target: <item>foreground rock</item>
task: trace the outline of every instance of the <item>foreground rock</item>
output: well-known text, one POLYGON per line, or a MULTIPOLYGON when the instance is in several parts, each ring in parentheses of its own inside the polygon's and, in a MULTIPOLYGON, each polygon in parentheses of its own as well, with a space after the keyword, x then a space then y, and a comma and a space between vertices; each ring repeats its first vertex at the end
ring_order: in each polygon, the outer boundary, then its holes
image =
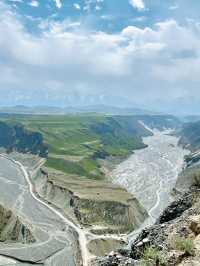
POLYGON ((141 265, 141 263, 148 263, 153 266, 158 265, 169 265, 173 266, 178 265, 183 266, 196 265, 200 265, 200 191, 198 187, 193 187, 189 191, 174 202, 165 210, 158 220, 156 224, 148 228, 144 229, 134 242, 130 251, 120 250, 116 254, 111 254, 104 258, 99 259, 96 261, 96 265, 106 266, 111 265, 118 265, 122 266, 129 265, 141 265))

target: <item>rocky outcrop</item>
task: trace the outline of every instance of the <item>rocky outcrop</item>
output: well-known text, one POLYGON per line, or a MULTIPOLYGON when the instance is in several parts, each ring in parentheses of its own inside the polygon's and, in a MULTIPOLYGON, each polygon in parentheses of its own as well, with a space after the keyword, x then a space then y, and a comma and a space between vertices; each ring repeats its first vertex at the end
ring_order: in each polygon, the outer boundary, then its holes
POLYGON ((165 255, 168 265, 175 265, 188 255, 186 254, 186 250, 179 250, 179 247, 174 244, 178 238, 183 239, 182 241, 185 241, 185 239, 189 239, 192 233, 191 226, 191 222, 190 218, 200 212, 199 207, 200 194, 197 188, 190 189, 190 191, 183 195, 177 200, 170 205, 163 213, 158 220, 156 224, 151 227, 144 230, 142 232, 135 241, 132 246, 131 257, 134 258, 141 259, 143 255, 144 250, 148 245, 154 248, 161 250, 165 255))
MULTIPOLYGON (((135 198, 131 198, 125 203, 118 201, 106 200, 106 198, 101 200, 97 200, 85 199, 77 197, 74 197, 72 205, 75 211, 76 216, 80 223, 84 225, 89 225, 98 224, 103 226, 108 229, 103 229, 106 233, 117 233, 117 232, 121 233, 130 232, 137 228, 141 224, 144 219, 146 215, 145 211, 135 198)), ((92 230, 96 233, 102 233, 102 229, 100 230, 96 229, 97 230, 92 230)))
POLYGON ((177 191, 182 193, 187 191, 189 190, 191 186, 200 186, 200 152, 199 150, 196 152, 192 153, 185 158, 186 162, 186 166, 184 170, 178 176, 175 188, 175 192, 177 192, 177 191))
POLYGON ((192 207, 193 203, 193 197, 191 192, 190 191, 186 193, 185 192, 184 196, 179 198, 170 204, 163 212, 158 219, 156 224, 163 224, 167 222, 171 221, 179 217, 183 214, 183 212, 192 207))
POLYGON ((99 238, 101 239, 95 239, 90 241, 88 245, 88 249, 90 253, 95 255, 96 256, 101 257, 99 256, 103 256, 106 254, 115 253, 111 251, 116 250, 122 247, 123 246, 127 245, 127 244, 124 240, 119 238, 120 239, 105 238, 107 239, 101 238, 103 239, 99 238))
POLYGON ((151 248, 151 252, 147 255, 157 256, 158 262, 157 263, 149 257, 149 261, 147 265, 153 265, 151 266, 160 265, 158 266, 164 265, 173 266, 177 265, 181 266, 200 265, 195 263, 200 261, 200 191, 198 187, 193 187, 189 191, 174 202, 165 210, 158 220, 156 224, 143 230, 132 245, 131 250, 118 250, 118 252, 114 252, 103 258, 98 259, 95 263, 99 266, 104 266, 113 265, 117 266, 134 265, 140 265, 145 262, 144 259, 148 260, 146 253, 147 248, 151 248), (165 261, 163 265, 159 260, 162 254, 165 261))
MULTIPOLYGON (((92 262, 92 266, 141 266, 134 259, 122 256, 120 253, 116 252, 111 252, 108 256, 103 258, 99 258, 96 260, 92 262)), ((149 266, 153 266, 155 265, 151 265, 149 266)))
POLYGON ((189 220, 190 224, 190 228, 195 235, 199 235, 200 233, 200 216, 198 215, 194 215, 196 216, 191 216, 189 220))
POLYGON ((28 227, 20 220, 20 218, 15 215, 14 215, 12 211, 7 209, 0 205, 0 242, 4 242, 9 243, 7 242, 12 242, 31 243, 35 241, 34 237, 32 233, 28 227))

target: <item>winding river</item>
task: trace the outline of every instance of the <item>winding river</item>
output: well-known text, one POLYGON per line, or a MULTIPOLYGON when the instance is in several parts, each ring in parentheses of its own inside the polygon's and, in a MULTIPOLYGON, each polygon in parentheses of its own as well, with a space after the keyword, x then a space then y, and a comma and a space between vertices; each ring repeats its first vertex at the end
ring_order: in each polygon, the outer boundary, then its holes
POLYGON ((136 196, 143 205, 148 211, 151 218, 152 222, 156 219, 164 208, 169 204, 172 199, 171 192, 176 182, 178 175, 182 169, 184 164, 184 157, 188 152, 188 151, 178 146, 178 137, 170 135, 171 131, 167 130, 163 131, 153 130, 153 136, 143 138, 144 143, 148 145, 147 148, 137 151, 126 160, 116 167, 112 173, 113 182, 120 185, 125 188, 131 193, 136 196))

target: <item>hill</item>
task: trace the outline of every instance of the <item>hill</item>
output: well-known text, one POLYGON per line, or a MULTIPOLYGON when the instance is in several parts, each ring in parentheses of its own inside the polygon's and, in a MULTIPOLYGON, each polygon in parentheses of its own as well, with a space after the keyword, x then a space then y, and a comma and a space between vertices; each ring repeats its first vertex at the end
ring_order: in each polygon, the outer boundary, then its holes
POLYGON ((28 106, 20 105, 8 107, 1 107, 0 109, 0 113, 19 114, 26 114, 55 115, 73 114, 94 113, 100 114, 121 115, 150 115, 157 114, 159 113, 155 112, 138 108, 130 107, 128 108, 99 104, 96 105, 92 105, 76 106, 61 107, 43 106, 32 106, 34 107, 28 106))
POLYGON ((181 137, 180 142, 180 144, 194 151, 200 148, 200 121, 195 121, 197 122, 186 123, 184 124, 182 129, 180 133, 181 137))
POLYGON ((31 131, 26 129, 23 125, 19 124, 9 123, 1 121, 0 122, 0 146, 5 148, 9 152, 13 151, 14 150, 25 153, 26 152, 30 152, 34 154, 37 154, 42 157, 46 157, 48 152, 47 146, 44 144, 42 134, 38 132, 31 131))
MULTIPOLYGON (((145 147, 140 136, 146 136, 150 134, 147 130, 132 117, 122 117, 118 116, 114 117, 110 116, 88 115, 49 116, 15 115, 11 115, 9 116, 3 116, 4 123, 9 123, 14 129, 18 123, 18 128, 26 128, 27 132, 37 132, 38 136, 42 136, 45 144, 48 148, 48 153, 47 166, 71 174, 75 174, 92 178, 98 179, 103 177, 103 173, 101 172, 99 162, 98 164, 97 159, 109 156, 117 156, 124 157, 129 155, 133 150, 145 147)), ((19 141, 15 148, 20 151, 24 151, 22 148, 22 143, 19 141)), ((33 151, 32 147, 29 147, 31 152, 33 151)))
POLYGON ((6 143, 6 140, 0 140, 0 145, 9 148, 14 148, 19 151, 23 152, 27 151, 41 155, 46 157, 48 149, 48 156, 46 166, 62 171, 69 174, 75 174, 81 176, 85 176, 89 178, 100 179, 104 178, 104 174, 101 169, 98 159, 104 159, 107 157, 113 157, 124 158, 131 154, 133 150, 145 148, 141 138, 153 134, 140 123, 141 120, 150 127, 163 128, 174 127, 180 122, 172 116, 128 116, 87 114, 69 115, 13 115, 5 114, 0 117, 5 128, 0 128, 0 132, 4 136, 14 135, 14 139, 10 139, 11 143, 6 143), (35 141, 37 138, 37 144, 35 141))
MULTIPOLYGON (((150 127, 162 128, 171 127, 175 127, 178 122, 176 118, 169 116, 127 116, 87 114, 78 115, 1 115, 0 118, 4 123, 9 123, 7 130, 12 126, 15 130, 20 129, 29 132, 27 140, 29 144, 26 143, 26 135, 22 136, 25 143, 20 141, 20 134, 17 135, 18 141, 13 140, 13 144, 17 150, 25 152, 24 145, 28 151, 36 153, 38 147, 34 141, 32 146, 30 146, 33 136, 37 136, 44 147, 48 147, 48 156, 46 166, 62 171, 69 174, 75 174, 81 176, 85 176, 89 178, 100 179, 104 178, 104 174, 101 169, 98 159, 104 159, 107 157, 117 157, 124 158, 131 154, 133 150, 145 148, 141 138, 153 134, 140 123, 141 120, 150 127)), ((37 152, 41 155, 45 155, 45 152, 37 152)), ((7 135, 11 134, 8 130, 7 135)), ((0 145, 4 144, 0 142, 0 145)))

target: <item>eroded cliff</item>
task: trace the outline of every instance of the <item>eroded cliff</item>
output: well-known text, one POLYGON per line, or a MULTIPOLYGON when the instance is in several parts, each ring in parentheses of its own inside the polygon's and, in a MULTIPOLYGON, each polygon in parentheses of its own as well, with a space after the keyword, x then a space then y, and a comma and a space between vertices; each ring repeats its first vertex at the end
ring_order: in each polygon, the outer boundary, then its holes
POLYGON ((74 219, 84 226, 89 227, 94 232, 99 234, 106 233, 123 233, 132 231, 140 225, 145 220, 148 215, 144 208, 140 204, 136 198, 125 190, 115 185, 113 185, 107 182, 99 181, 92 181, 88 179, 83 179, 73 176, 67 176, 61 172, 48 169, 49 173, 46 169, 40 173, 35 180, 36 187, 39 195, 63 210, 74 219))
POLYGON ((23 223, 19 217, 15 215, 12 211, 7 209, 1 205, 0 206, 0 242, 8 243, 9 242, 31 243, 35 241, 34 237, 30 229, 23 223))

